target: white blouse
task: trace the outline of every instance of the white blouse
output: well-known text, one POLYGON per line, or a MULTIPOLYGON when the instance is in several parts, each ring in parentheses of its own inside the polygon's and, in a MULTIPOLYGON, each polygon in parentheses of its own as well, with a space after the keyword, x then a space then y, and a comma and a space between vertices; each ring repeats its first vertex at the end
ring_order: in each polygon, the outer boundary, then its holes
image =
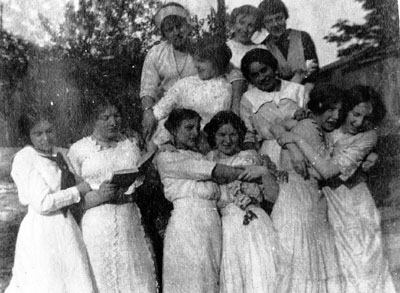
POLYGON ((164 187, 165 197, 172 202, 181 198, 197 198, 211 200, 217 200, 220 194, 218 185, 212 181, 211 182, 212 172, 216 165, 216 162, 206 160, 202 154, 187 150, 179 150, 176 152, 162 152, 157 155, 157 167, 164 187))
MULTIPOLYGON (((80 201, 80 195, 76 186, 61 190, 61 171, 55 162, 48 159, 38 152, 31 146, 27 146, 21 150, 15 155, 12 167, 11 175, 18 189, 18 194, 20 202, 24 205, 29 205, 35 212, 42 214, 48 214, 80 201)), ((66 153, 63 149, 55 148, 54 152, 66 153)))

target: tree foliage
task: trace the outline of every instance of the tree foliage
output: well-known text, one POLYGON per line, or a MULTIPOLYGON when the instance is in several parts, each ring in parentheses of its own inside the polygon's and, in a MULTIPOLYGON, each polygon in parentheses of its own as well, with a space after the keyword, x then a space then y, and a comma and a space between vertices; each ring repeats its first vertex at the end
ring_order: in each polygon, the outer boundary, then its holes
POLYGON ((331 27, 336 31, 330 33, 324 38, 329 42, 336 43, 339 48, 338 51, 338 57, 346 56, 363 49, 370 47, 383 47, 393 43, 399 40, 399 21, 397 4, 397 0, 354 0, 363 4, 362 5, 363 9, 367 11, 364 24, 356 24, 344 19, 339 19, 337 23, 331 27))

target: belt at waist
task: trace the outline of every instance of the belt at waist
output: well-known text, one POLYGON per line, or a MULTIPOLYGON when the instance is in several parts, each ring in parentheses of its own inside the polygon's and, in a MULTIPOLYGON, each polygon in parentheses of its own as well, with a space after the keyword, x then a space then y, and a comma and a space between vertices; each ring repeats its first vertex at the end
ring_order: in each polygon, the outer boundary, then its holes
POLYGON ((215 200, 211 200, 196 198, 184 197, 186 198, 180 198, 173 201, 173 203, 174 209, 185 208, 204 208, 213 209, 217 210, 216 206, 216 202, 215 200))

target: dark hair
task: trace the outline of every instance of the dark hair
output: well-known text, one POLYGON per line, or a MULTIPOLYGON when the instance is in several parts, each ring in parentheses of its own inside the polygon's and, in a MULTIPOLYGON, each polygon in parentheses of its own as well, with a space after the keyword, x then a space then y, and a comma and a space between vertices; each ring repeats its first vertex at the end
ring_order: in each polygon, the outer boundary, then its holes
POLYGON ((361 103, 370 103, 372 107, 372 114, 371 121, 375 126, 379 124, 383 119, 385 117, 386 111, 384 104, 381 98, 380 94, 371 87, 362 85, 355 85, 348 90, 348 97, 347 106, 350 111, 355 107, 361 103))
POLYGON ((108 108, 111 107, 115 107, 121 115, 121 105, 115 100, 108 97, 102 96, 98 96, 96 97, 90 101, 90 105, 89 106, 90 108, 88 112, 89 118, 90 121, 94 122, 99 119, 100 115, 108 108))
POLYGON ((336 105, 340 103, 342 104, 342 109, 340 113, 339 123, 341 123, 348 112, 347 102, 347 92, 332 84, 324 83, 316 84, 309 94, 309 100, 307 106, 312 113, 316 115, 321 115, 326 111, 333 108, 336 105))
POLYGON ((197 58, 211 61, 217 71, 218 75, 221 75, 226 73, 230 60, 232 56, 232 53, 230 49, 222 38, 215 36, 210 37, 206 36, 201 38, 196 44, 194 53, 194 57, 197 58))
POLYGON ((204 131, 207 135, 207 140, 210 146, 210 147, 214 148, 216 146, 215 139, 215 134, 223 125, 230 124, 237 130, 239 137, 239 142, 241 147, 244 140, 247 129, 244 122, 239 116, 234 113, 230 111, 220 111, 211 119, 209 123, 205 126, 204 131))
POLYGON ((254 62, 258 62, 270 67, 271 67, 274 72, 278 69, 278 63, 275 57, 268 50, 264 49, 257 48, 251 50, 245 54, 241 61, 241 70, 245 78, 249 81, 250 81, 250 65, 254 62))
MULTIPOLYGON (((177 15, 167 15, 161 22, 160 29, 162 37, 165 38, 165 34, 164 30, 165 26, 164 25, 166 20, 171 23, 175 24, 175 26, 181 26, 186 23, 187 23, 187 21, 184 17, 177 15)), ((183 9, 186 10, 186 8, 182 5, 176 2, 170 2, 161 6, 157 13, 156 14, 164 8, 167 7, 171 6, 175 6, 183 9)))
POLYGON ((263 15, 264 16, 268 15, 272 15, 280 13, 283 13, 286 19, 288 19, 289 15, 288 10, 285 4, 280 0, 265 0, 260 3, 258 7, 261 11, 263 15))
POLYGON ((236 23, 237 17, 241 15, 248 16, 255 16, 256 18, 256 24, 255 26, 256 30, 260 29, 262 25, 262 15, 260 9, 254 6, 250 5, 243 5, 234 9, 233 9, 230 15, 230 24, 233 25, 236 23))
POLYGON ((195 111, 189 109, 183 108, 178 108, 172 110, 164 124, 165 128, 172 134, 178 129, 182 122, 182 121, 187 120, 198 118, 200 120, 202 119, 201 118, 199 114, 195 111))
POLYGON ((44 108, 46 109, 34 110, 30 109, 25 111, 19 118, 17 122, 18 130, 22 140, 23 144, 31 144, 30 137, 30 132, 35 125, 42 121, 47 121, 53 124, 54 118, 55 120, 54 114, 51 108, 44 108))
POLYGON ((175 15, 168 15, 170 16, 166 16, 162 22, 160 30, 161 32, 162 37, 164 38, 166 37, 165 28, 167 23, 170 24, 170 23, 174 25, 174 27, 181 27, 187 22, 185 18, 181 16, 175 15))

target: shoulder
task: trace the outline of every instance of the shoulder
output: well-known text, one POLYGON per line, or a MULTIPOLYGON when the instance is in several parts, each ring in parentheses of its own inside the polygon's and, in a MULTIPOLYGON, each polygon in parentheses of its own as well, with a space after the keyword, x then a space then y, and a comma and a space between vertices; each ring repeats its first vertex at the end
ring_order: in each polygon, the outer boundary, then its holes
POLYGON ((15 154, 13 160, 13 164, 16 163, 26 161, 24 162, 29 162, 33 161, 34 158, 38 156, 38 154, 34 149, 32 146, 26 146, 23 148, 15 154))
POLYGON ((365 142, 369 144, 376 144, 378 139, 378 134, 376 130, 369 130, 371 131, 367 131, 359 133, 354 136, 354 140, 361 142, 365 142))
POLYGON ((90 136, 81 139, 72 144, 68 151, 68 157, 75 159, 86 156, 86 154, 91 152, 96 149, 96 145, 90 136))
POLYGON ((90 136, 89 136, 81 139, 72 144, 69 150, 76 150, 85 149, 89 147, 89 146, 93 144, 91 139, 90 136))
POLYGON ((148 51, 147 56, 157 55, 168 49, 170 45, 165 41, 162 42, 154 46, 148 51))
POLYGON ((307 118, 298 122, 293 128, 292 131, 296 133, 301 135, 308 136, 311 134, 316 133, 320 133, 320 131, 317 123, 312 119, 307 118))
POLYGON ((281 89, 282 91, 295 92, 299 92, 304 91, 305 88, 304 85, 303 85, 289 81, 285 80, 281 80, 282 84, 281 89))

